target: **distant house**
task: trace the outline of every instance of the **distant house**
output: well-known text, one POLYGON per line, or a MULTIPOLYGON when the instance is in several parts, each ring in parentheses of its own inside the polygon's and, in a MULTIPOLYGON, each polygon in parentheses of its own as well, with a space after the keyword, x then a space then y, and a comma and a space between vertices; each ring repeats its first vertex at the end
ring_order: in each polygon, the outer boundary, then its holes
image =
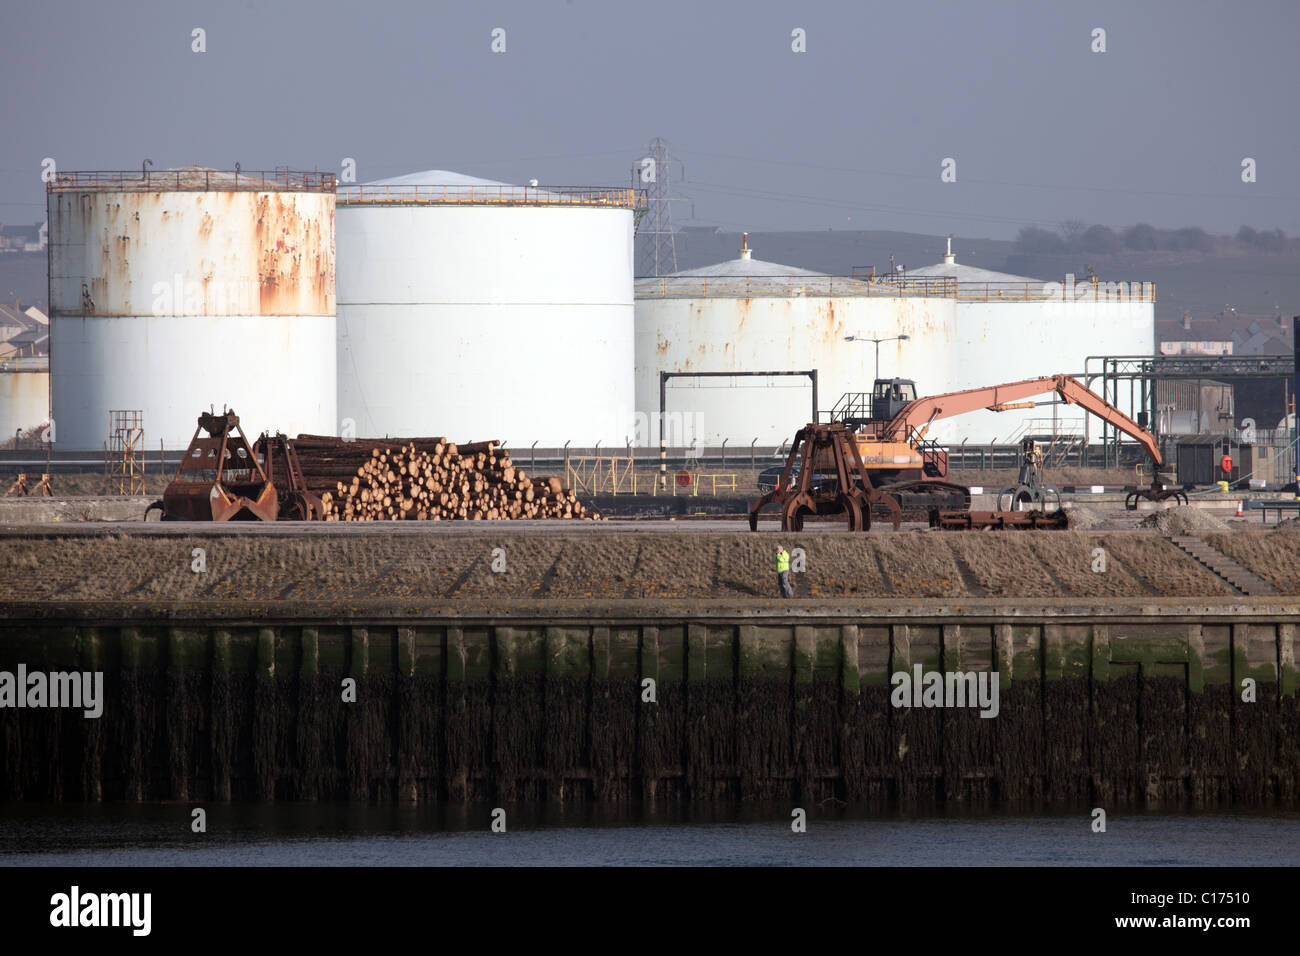
POLYGON ((9 340, 8 344, 15 349, 15 353, 12 357, 19 358, 32 357, 49 354, 49 332, 44 329, 33 329, 19 334, 9 340))
POLYGON ((1178 340, 1174 341, 1162 341, 1159 346, 1160 355, 1168 356, 1217 356, 1232 355, 1234 342, 1230 341, 1203 341, 1178 340))
POLYGON ((1270 315, 1239 313, 1234 310, 1224 310, 1210 316, 1196 317, 1185 314, 1180 324, 1177 320, 1161 320, 1156 328, 1162 354, 1216 354, 1249 355, 1286 354, 1292 351, 1290 318, 1279 314, 1270 315), (1228 343, 1223 351, 1211 353, 1197 351, 1195 344, 1228 343))
POLYGON ((13 305, 0 304, 0 343, 8 341, 11 337, 32 328, 32 319, 13 305))
POLYGON ((42 252, 48 247, 48 222, 42 222, 30 226, 8 225, 0 226, 0 251, 11 252, 42 252))
POLYGON ((34 308, 26 310, 17 305, 0 304, 0 358, 20 358, 49 354, 49 326, 44 314, 34 308))

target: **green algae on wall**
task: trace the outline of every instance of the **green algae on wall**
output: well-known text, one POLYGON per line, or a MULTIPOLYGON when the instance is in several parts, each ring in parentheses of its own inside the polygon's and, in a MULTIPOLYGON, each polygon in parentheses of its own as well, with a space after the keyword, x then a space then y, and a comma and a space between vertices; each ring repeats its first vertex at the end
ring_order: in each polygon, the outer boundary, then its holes
POLYGON ((379 615, 373 620, 332 623, 263 617, 259 620, 34 621, 0 625, 0 670, 103 670, 106 700, 99 720, 71 710, 0 708, 0 800, 413 800, 463 802, 765 799, 862 801, 910 806, 1251 806, 1295 802, 1300 768, 1300 677, 1296 669, 1297 628, 1284 613, 1237 607, 1207 618, 1140 608, 1073 616, 1021 608, 1010 614, 955 613, 923 619, 869 611, 838 619, 793 614, 779 607, 758 613, 680 615, 656 621, 516 615, 500 623, 379 615), (894 707, 890 675, 917 668, 998 676, 997 717, 983 718, 975 708, 894 707), (1245 679, 1255 681, 1253 703, 1242 699, 1245 679))

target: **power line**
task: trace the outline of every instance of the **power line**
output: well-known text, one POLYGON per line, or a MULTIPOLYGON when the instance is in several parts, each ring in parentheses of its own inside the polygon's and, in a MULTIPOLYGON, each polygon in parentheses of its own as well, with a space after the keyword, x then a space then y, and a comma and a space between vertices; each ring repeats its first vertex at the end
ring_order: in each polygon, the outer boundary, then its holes
MULTIPOLYGON (((1010 182, 963 177, 961 181, 967 183, 1025 188, 1129 194, 1143 196, 1162 196, 1187 198, 1262 199, 1286 201, 1300 201, 1300 196, 1284 196, 1252 193, 1248 195, 1240 194, 1200 193, 1074 185, 1059 183, 1010 182)), ((908 173, 896 171, 856 167, 841 167, 782 160, 775 160, 737 154, 713 153, 687 149, 681 149, 683 153, 705 157, 738 160, 746 162, 814 169, 821 171, 877 175, 885 177, 935 181, 934 174, 908 173)))

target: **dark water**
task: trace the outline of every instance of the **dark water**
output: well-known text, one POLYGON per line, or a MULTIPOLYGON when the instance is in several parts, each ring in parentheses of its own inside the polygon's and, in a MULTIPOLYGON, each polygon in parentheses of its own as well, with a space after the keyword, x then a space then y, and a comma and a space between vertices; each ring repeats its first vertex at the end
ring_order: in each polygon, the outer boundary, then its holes
POLYGON ((619 865, 640 866, 777 865, 1022 865, 1243 866, 1300 864, 1300 812, 1173 814, 1110 814, 1105 833, 1092 833, 1089 811, 1057 815, 977 815, 912 818, 901 815, 809 808, 806 833, 791 832, 789 807, 713 807, 656 811, 506 807, 506 833, 491 833, 491 808, 360 807, 342 804, 237 805, 208 807, 207 833, 192 833, 190 804, 100 805, 91 806, 0 804, 0 866, 31 865, 107 866, 392 865, 445 866, 619 865))

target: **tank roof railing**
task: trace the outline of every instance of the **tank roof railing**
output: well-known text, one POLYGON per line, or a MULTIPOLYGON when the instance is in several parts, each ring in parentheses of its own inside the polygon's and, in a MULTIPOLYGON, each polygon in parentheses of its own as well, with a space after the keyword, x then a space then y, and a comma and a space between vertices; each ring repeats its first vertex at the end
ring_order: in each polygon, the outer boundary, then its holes
POLYGON ((361 204, 476 205, 481 204, 543 206, 552 205, 639 208, 646 206, 646 190, 618 187, 575 187, 496 185, 420 185, 410 184, 388 185, 349 184, 338 187, 339 204, 361 204))
POLYGON ((639 298, 862 297, 889 297, 912 296, 955 299, 959 301, 990 302, 1070 301, 1075 302, 1155 302, 1155 282, 1071 283, 1033 281, 1021 282, 960 282, 954 277, 919 277, 889 280, 836 276, 764 276, 684 276, 642 277, 635 280, 635 292, 639 298))
POLYGON ((1027 279, 1022 281, 961 279, 955 276, 921 276, 891 275, 887 273, 876 278, 876 282, 920 295, 954 298, 963 301, 1066 301, 1085 302, 1092 301, 1115 302, 1128 301, 1155 302, 1156 283, 1150 281, 1112 282, 1101 281, 1094 276, 1079 280, 1067 275, 1063 281, 1027 279))
POLYGON ((653 278, 639 278, 635 280, 635 294, 642 298, 690 298, 717 297, 721 298, 862 296, 897 297, 900 293, 899 289, 848 277, 795 275, 781 276, 673 276, 653 278))
MULTIPOLYGON (((50 356, 46 353, 34 356, 16 357, 8 357, 0 358, 0 373, 7 372, 48 372, 50 356)), ((5 436, 0 436, 1 441, 5 436)))
POLYGON ((293 171, 284 168, 271 171, 222 170, 201 168, 186 168, 173 170, 89 171, 58 172, 47 183, 47 191, 85 189, 111 191, 268 191, 285 190, 335 192, 336 174, 311 171, 293 171))

